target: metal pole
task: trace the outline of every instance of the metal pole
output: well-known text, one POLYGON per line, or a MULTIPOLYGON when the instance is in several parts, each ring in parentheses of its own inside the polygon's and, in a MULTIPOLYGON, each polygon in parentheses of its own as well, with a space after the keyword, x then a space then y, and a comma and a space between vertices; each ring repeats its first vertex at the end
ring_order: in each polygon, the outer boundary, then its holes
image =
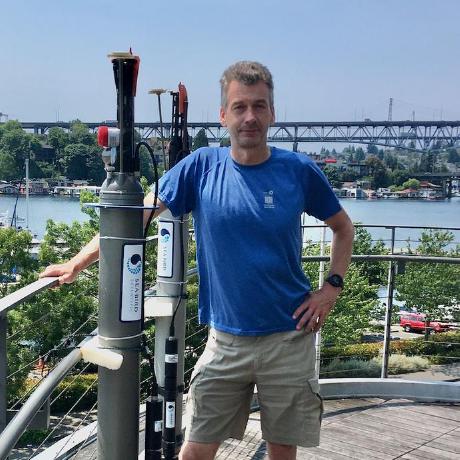
MULTIPOLYGON (((315 345, 316 355, 315 368, 316 378, 319 378, 320 370, 321 346, 321 329, 316 333, 315 340, 315 345)), ((318 287, 321 288, 324 282, 324 271, 325 261, 320 262, 319 272, 318 287)), ((322 229, 320 243, 320 255, 324 256, 325 243, 326 231, 325 225, 322 229)))
POLYGON ((29 186, 30 182, 29 177, 29 158, 26 158, 25 161, 26 182, 26 229, 29 229, 29 186))
MULTIPOLYGON (((395 272, 395 263, 391 260, 389 264, 388 277, 387 304, 385 316, 385 326, 384 335, 383 352, 382 361, 381 378, 388 378, 388 366, 390 350, 391 332, 391 328, 392 312, 394 288, 395 272)), ((392 230, 391 247, 391 254, 395 253, 394 252, 395 236, 395 229, 393 226, 392 230)))
POLYGON ((167 170, 168 166, 166 162, 166 155, 164 141, 163 122, 162 118, 161 99, 161 94, 165 93, 166 91, 165 89, 159 88, 157 89, 153 89, 148 92, 151 94, 156 94, 158 99, 159 114, 160 128, 161 144, 162 150, 163 166, 164 170, 167 170))
POLYGON ((139 444, 139 358, 143 296, 144 243, 143 238, 143 190, 137 178, 138 160, 134 154, 134 99, 139 59, 133 55, 117 53, 110 56, 113 65, 118 101, 119 144, 114 172, 109 171, 100 193, 100 225, 99 296, 100 300, 98 330, 100 347, 113 349, 124 357, 120 370, 113 371, 99 366, 98 405, 98 460, 125 460, 138 458, 139 444))
MULTIPOLYGON (((185 284, 187 269, 188 239, 188 216, 182 216, 175 219, 167 209, 159 218, 158 229, 157 290, 157 296, 170 297, 174 312, 182 294, 186 293, 185 284)), ((164 388, 165 380, 165 343, 170 331, 171 316, 155 318, 155 372, 159 386, 164 388)), ((182 298, 175 317, 175 336, 178 340, 178 358, 177 381, 178 386, 183 388, 185 334, 186 299, 182 298)), ((183 391, 177 393, 175 418, 176 436, 176 443, 179 447, 182 442, 182 405, 183 391)))
POLYGON ((0 313, 0 431, 2 433, 6 426, 7 416, 7 346, 7 313, 0 313))

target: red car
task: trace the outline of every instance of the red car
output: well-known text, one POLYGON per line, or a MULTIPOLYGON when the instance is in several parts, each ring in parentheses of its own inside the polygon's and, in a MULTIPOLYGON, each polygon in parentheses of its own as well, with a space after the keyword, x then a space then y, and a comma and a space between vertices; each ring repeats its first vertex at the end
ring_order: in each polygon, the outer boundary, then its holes
POLYGON ((436 321, 430 321, 426 326, 426 315, 422 313, 411 313, 400 316, 400 324, 406 332, 424 332, 427 327, 430 333, 435 333, 445 332, 449 330, 450 328, 449 324, 436 321))

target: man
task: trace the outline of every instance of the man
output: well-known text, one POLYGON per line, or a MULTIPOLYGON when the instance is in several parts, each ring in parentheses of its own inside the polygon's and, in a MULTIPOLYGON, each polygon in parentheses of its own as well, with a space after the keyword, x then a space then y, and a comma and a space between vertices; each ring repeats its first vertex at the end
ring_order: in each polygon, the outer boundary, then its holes
MULTIPOLYGON (((349 265, 354 232, 352 223, 340 206, 325 177, 306 156, 267 146, 267 130, 274 121, 273 80, 267 68, 258 63, 243 61, 230 66, 222 75, 220 121, 230 134, 231 148, 200 148, 179 163, 160 180, 158 216, 166 207, 175 215, 192 212, 194 217, 200 285, 199 312, 200 322, 211 326, 207 347, 194 369, 187 405, 187 431, 180 458, 184 460, 212 460, 221 442, 229 437, 241 438, 246 426, 253 389, 257 384, 263 438, 267 441, 269 458, 273 460, 295 460, 297 445, 308 447, 318 445, 322 406, 314 371, 314 333, 323 325, 343 286, 343 278, 349 265), (301 247, 300 216, 304 211, 326 222, 333 230, 329 279, 320 290, 313 292, 300 266, 301 247)), ((66 264, 48 267, 42 276, 59 276, 61 283, 73 281, 79 272, 98 258, 98 237, 66 264)), ((150 205, 154 198, 149 194, 145 201, 150 205)))

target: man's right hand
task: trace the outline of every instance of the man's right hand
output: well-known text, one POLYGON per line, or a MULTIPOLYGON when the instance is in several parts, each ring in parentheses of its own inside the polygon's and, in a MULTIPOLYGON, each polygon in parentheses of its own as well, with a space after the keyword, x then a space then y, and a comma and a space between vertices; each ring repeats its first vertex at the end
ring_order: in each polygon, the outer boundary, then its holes
POLYGON ((72 283, 77 277, 80 271, 77 267, 76 263, 71 260, 61 264, 56 264, 48 266, 41 274, 40 272, 39 278, 50 277, 59 277, 59 283, 60 285, 68 283, 72 283))

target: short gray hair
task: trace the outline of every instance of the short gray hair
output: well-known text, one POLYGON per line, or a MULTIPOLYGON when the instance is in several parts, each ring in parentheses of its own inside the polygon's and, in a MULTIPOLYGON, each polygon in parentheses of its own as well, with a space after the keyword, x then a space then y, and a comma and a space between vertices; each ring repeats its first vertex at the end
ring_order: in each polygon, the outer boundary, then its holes
POLYGON ((269 90, 269 102, 272 109, 274 106, 274 87, 272 75, 266 66, 254 61, 240 61, 231 65, 224 71, 220 80, 221 90, 221 105, 225 108, 227 104, 227 93, 230 82, 234 80, 247 85, 253 85, 261 81, 266 84, 269 90))

